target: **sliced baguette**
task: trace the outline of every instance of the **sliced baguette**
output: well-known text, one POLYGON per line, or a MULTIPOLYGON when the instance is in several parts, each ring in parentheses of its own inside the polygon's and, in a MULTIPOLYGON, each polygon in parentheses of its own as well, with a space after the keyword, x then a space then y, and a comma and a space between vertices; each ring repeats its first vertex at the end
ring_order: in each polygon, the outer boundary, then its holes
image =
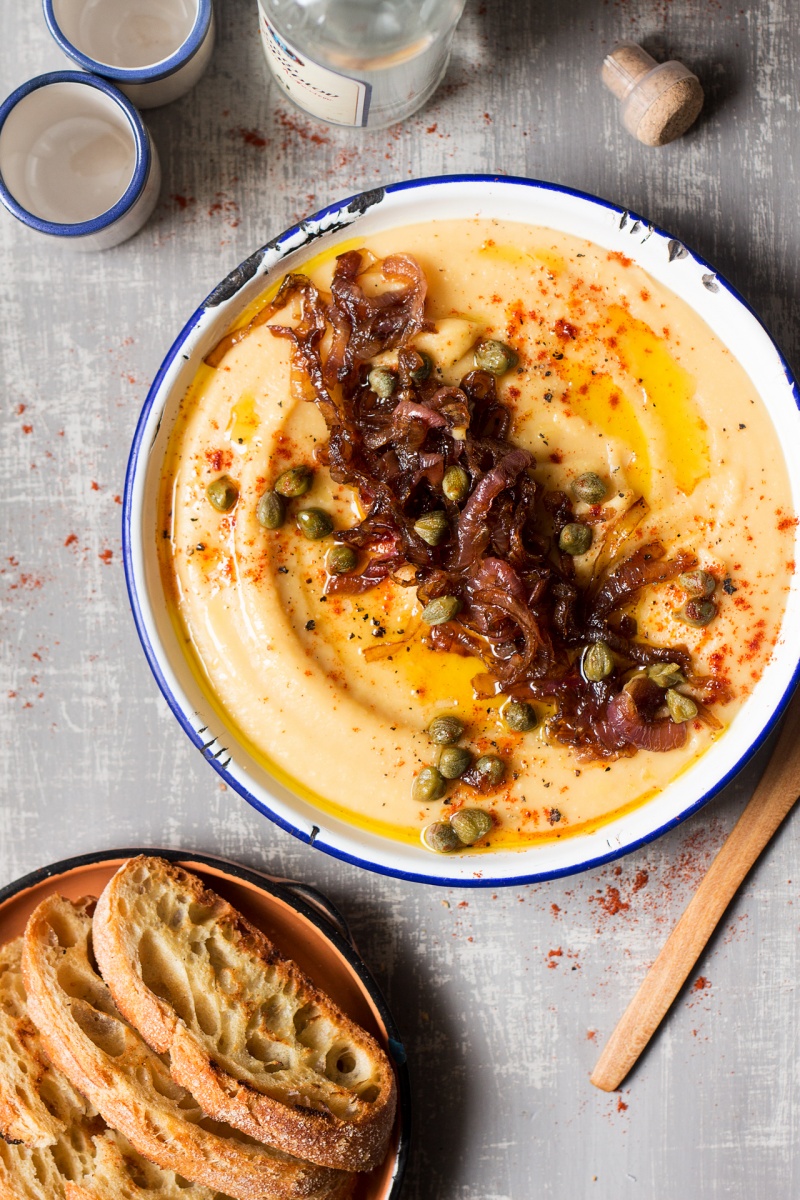
POLYGON ((227 1200, 224 1196, 199 1186, 190 1185, 144 1160, 120 1134, 110 1130, 89 1103, 47 1059, 38 1032, 27 1015, 27 1002, 21 971, 22 938, 0 947, 0 1132, 6 1141, 0 1143, 0 1200, 133 1200, 227 1200))
POLYGON ((395 1115, 397 1085, 387 1056, 370 1035, 353 1022, 256 928, 192 874, 160 858, 140 856, 125 863, 104 889, 94 916, 94 944, 98 962, 118 1007, 157 1052, 169 1052, 173 1077, 195 1095, 205 1111, 251 1135, 311 1161, 348 1170, 371 1170, 384 1159, 395 1115))
POLYGON ((139 1155, 123 1136, 109 1129, 98 1115, 96 1127, 76 1120, 52 1147, 36 1149, 0 1141, 0 1200, 229 1200, 221 1193, 182 1181, 176 1174, 162 1170, 139 1155))
POLYGON ((30 1149, 40 1149, 54 1145, 74 1122, 84 1124, 96 1114, 91 1106, 72 1086, 62 1073, 54 1069, 46 1055, 37 1030, 28 1016, 26 995, 21 971, 22 937, 0 947, 0 1132, 7 1141, 22 1143, 30 1149))
POLYGON ((91 913, 95 901, 72 901, 53 895, 41 903, 31 916, 25 932, 22 965, 29 1014, 38 1028, 46 1054, 100 1113, 107 1124, 123 1133, 140 1154, 165 1169, 240 1200, 341 1200, 350 1192, 351 1176, 303 1163, 208 1120, 193 1097, 172 1079, 166 1064, 119 1015, 108 990, 93 965, 91 942, 91 913))

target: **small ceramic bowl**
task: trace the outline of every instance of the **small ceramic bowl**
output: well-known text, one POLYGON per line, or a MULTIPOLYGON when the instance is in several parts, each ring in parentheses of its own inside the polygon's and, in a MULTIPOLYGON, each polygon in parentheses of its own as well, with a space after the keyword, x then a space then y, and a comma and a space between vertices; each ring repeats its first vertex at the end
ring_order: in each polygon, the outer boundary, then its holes
POLYGON ((45 18, 51 33, 65 54, 79 67, 114 83, 140 108, 158 107, 175 100, 193 88, 208 66, 214 46, 215 26, 211 0, 43 0, 45 18))
POLYGON ((32 910, 54 891, 72 900, 99 894, 124 860, 140 854, 155 854, 177 863, 200 877, 204 884, 222 895, 259 928, 353 1019, 377 1039, 393 1062, 398 1084, 398 1109, 392 1138, 384 1163, 369 1174, 359 1176, 357 1200, 398 1200, 409 1150, 410 1128, 410 1086, 406 1055, 397 1027, 375 982, 356 949, 345 919, 335 906, 314 887, 267 875, 214 856, 176 850, 135 848, 92 853, 56 862, 0 888, 0 945, 22 934, 32 910))
POLYGON ((139 231, 152 213, 159 195, 161 176, 157 151, 144 124, 129 100, 107 82, 79 72, 67 71, 44 74, 21 85, 0 106, 0 202, 26 226, 78 250, 103 249, 119 244, 139 231))
MULTIPOLYGON (((738 361, 755 387, 788 457, 800 442, 800 396, 788 367, 762 325, 734 289, 678 240, 636 215, 594 197, 548 183, 510 177, 456 176, 405 182, 352 197, 311 216, 254 253, 214 289, 181 331, 160 369, 146 401, 134 439, 127 475, 123 514, 123 552, 129 592, 139 635, 157 682, 182 728, 226 782, 273 822, 328 853, 373 870, 423 882, 466 887, 494 887, 556 877, 593 867, 634 849, 681 822, 719 792, 754 754, 778 721, 800 676, 800 529, 796 535, 795 563, 777 648, 752 693, 723 736, 652 799, 590 831, 516 850, 497 849, 478 855, 433 855, 421 845, 403 844, 330 815, 290 789, 258 762, 244 741, 205 694, 186 657, 181 637, 171 619, 158 564, 156 502, 169 437, 183 398, 204 357, 256 297, 311 256, 362 237, 424 221, 482 218, 542 226, 589 240, 636 263, 688 305, 738 361)), ((790 471, 793 509, 800 512, 800 472, 790 471)))

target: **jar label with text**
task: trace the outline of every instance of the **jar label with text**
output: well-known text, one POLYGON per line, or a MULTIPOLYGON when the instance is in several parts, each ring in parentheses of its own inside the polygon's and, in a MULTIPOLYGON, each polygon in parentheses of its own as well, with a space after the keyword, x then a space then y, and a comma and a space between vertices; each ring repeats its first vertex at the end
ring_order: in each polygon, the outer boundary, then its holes
POLYGON ((354 126, 366 126, 371 88, 369 84, 335 72, 308 59, 278 33, 261 8, 260 30, 265 53, 272 72, 283 91, 300 107, 312 115, 330 123, 354 126))

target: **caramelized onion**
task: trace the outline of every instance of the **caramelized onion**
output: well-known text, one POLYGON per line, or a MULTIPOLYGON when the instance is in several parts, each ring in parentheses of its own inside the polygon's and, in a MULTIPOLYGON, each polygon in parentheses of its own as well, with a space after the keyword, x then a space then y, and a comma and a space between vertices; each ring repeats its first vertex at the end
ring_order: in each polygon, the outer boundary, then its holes
MULTIPOLYGON (((227 336, 206 359, 212 366, 253 329, 288 308, 292 321, 267 328, 292 344, 293 387, 320 408, 330 436, 320 457, 336 482, 356 489, 365 518, 349 529, 336 531, 335 539, 360 551, 365 561, 359 572, 330 577, 326 592, 357 595, 381 585, 414 586, 421 606, 448 595, 459 600, 459 612, 447 623, 424 628, 423 641, 432 651, 465 654, 483 663, 472 684, 479 698, 503 694, 549 702, 549 735, 574 749, 577 759, 611 759, 644 749, 662 752, 684 745, 688 728, 664 716, 664 692, 635 669, 658 661, 679 663, 697 700, 701 720, 716 722, 706 703, 727 699, 724 682, 694 675, 686 647, 657 646, 636 639, 636 622, 627 610, 647 588, 670 581, 697 564, 687 550, 670 557, 656 539, 624 552, 649 509, 641 497, 617 518, 608 507, 581 518, 565 491, 548 491, 529 475, 534 456, 508 439, 513 414, 498 394, 496 377, 482 370, 469 371, 457 386, 443 385, 438 370, 420 370, 414 337, 430 326, 425 317, 426 277, 408 254, 393 254, 379 265, 385 287, 376 289, 377 263, 356 250, 338 256, 328 299, 303 275, 288 275, 277 295, 246 327, 227 336), (594 526, 597 549, 591 579, 580 578, 572 557, 557 548, 562 529, 581 520, 594 526), (583 647, 602 640, 615 655, 614 670, 600 682, 586 679, 579 666, 583 647), (394 391, 383 397, 368 385, 373 359, 397 351, 394 391), (465 497, 441 490, 446 470, 462 467, 471 489, 465 497), (416 531, 429 513, 448 526, 435 546, 427 543, 416 531)), ((386 643, 369 649, 368 658, 384 657, 395 648, 386 643)))
POLYGON ((663 752, 678 748, 685 744, 687 737, 687 723, 675 723, 669 717, 648 721, 639 713, 636 703, 630 693, 623 691, 608 702, 606 719, 609 730, 623 741, 640 749, 663 752))

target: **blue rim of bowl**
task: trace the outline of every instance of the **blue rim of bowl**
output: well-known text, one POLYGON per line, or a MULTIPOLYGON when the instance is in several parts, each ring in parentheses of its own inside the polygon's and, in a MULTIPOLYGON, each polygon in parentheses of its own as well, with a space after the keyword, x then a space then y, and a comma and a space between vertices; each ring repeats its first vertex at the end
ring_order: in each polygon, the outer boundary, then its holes
POLYGON ((116 88, 102 79, 77 71, 57 71, 43 74, 24 83, 12 92, 0 106, 0 134, 9 115, 22 99, 38 89, 56 84, 66 83, 92 87, 107 95, 123 110, 132 132, 135 150, 135 163, 130 182, 120 199, 109 209, 92 219, 77 223, 61 223, 48 221, 35 215, 21 205, 7 186, 0 170, 0 202, 16 217, 26 225, 44 234, 61 237, 81 237, 96 233, 112 225, 132 208, 144 189, 151 169, 152 159, 147 130, 138 112, 127 98, 116 88))
MULTIPOLYGON (((393 1063, 398 1085, 398 1109, 399 1123, 395 1163, 390 1189, 383 1200, 399 1200, 403 1180, 408 1161, 412 1129, 410 1076, 406 1052, 397 1024, 377 983, 356 948, 331 921, 294 891, 290 882, 278 882, 255 869, 215 855, 173 848, 134 847, 85 853, 52 863, 27 874, 0 888, 0 913, 7 902, 52 878, 56 884, 60 877, 80 868, 133 858, 142 855, 157 856, 176 863, 188 863, 217 869, 226 876, 241 880, 270 895, 274 895, 303 916, 329 941, 355 974, 375 1008, 386 1033, 387 1047, 393 1063)), ((327 897, 320 893, 321 898, 328 904, 327 897)))
MULTIPOLYGON (((207 309, 208 296, 186 323, 166 355, 149 390, 135 430, 125 478, 122 519, 122 551, 127 590, 137 633, 149 666, 165 701, 187 736, 222 779, 262 815, 297 838, 348 864, 390 877, 441 887, 475 888, 520 886, 573 875, 607 864, 646 845, 683 823, 722 791, 749 762, 775 729, 800 681, 800 659, 795 665, 791 679, 760 734, 746 747, 734 765, 715 784, 675 816, 647 834, 581 862, 545 871, 530 871, 511 876, 448 877, 395 868, 363 858, 326 841, 321 829, 310 835, 275 812, 207 752, 202 736, 195 731, 169 686, 149 638, 139 602, 134 575, 131 536, 132 496, 146 425, 164 377, 207 309)), ((675 240, 671 234, 632 211, 582 191, 545 181, 505 175, 461 174, 397 182, 377 191, 390 194, 436 185, 473 183, 486 184, 509 184, 576 198, 616 214, 622 224, 637 222, 665 240, 675 240)), ((303 247, 285 245, 299 232, 305 232, 310 241, 320 235, 308 229, 339 213, 366 211, 374 202, 375 191, 354 195, 325 207, 271 241, 246 262, 269 250, 292 254, 303 247)), ((779 361, 797 407, 800 412, 800 388, 788 364, 763 322, 734 286, 701 257, 680 241, 690 258, 707 273, 745 309, 766 334, 779 361)), ((488 854, 474 861, 484 868, 489 862, 488 854)), ((252 274, 243 270, 244 263, 231 274, 241 272, 248 281, 252 274)))
POLYGON ((100 62, 86 55, 65 37, 59 25, 53 9, 53 0, 43 0, 44 16, 51 34, 63 52, 86 71, 120 83, 143 84, 161 80, 185 66, 197 53, 204 41, 209 29, 213 13, 212 0, 198 0, 197 14, 190 34, 173 54, 149 67, 139 68, 123 68, 100 62))

